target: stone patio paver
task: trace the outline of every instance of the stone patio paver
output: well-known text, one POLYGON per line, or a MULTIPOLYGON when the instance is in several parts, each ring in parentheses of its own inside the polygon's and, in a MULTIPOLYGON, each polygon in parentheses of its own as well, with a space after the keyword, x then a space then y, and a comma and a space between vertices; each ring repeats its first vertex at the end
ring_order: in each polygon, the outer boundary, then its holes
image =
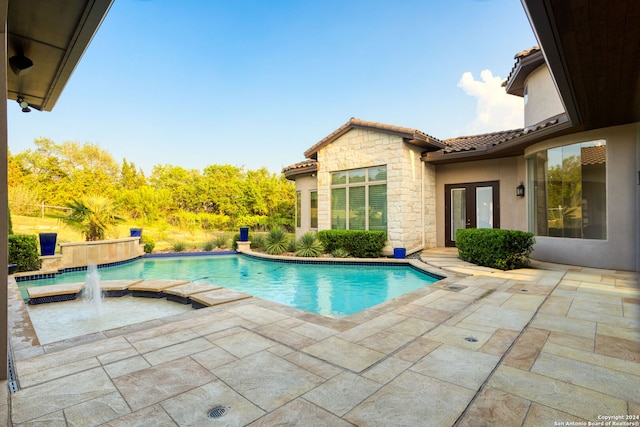
POLYGON ((461 262, 450 247, 423 251, 424 265, 448 276, 445 280, 354 315, 338 319, 320 316, 255 298, 251 298, 40 346, 13 282, 10 286, 9 323, 20 390, 9 397, 14 427, 31 425, 64 426, 184 426, 189 425, 312 426, 481 425, 538 427, 566 421, 595 422, 598 415, 640 414, 640 287, 637 273, 557 265, 532 261, 532 268, 502 272, 461 262), (208 418, 208 412, 218 404, 229 410, 219 419, 208 418))

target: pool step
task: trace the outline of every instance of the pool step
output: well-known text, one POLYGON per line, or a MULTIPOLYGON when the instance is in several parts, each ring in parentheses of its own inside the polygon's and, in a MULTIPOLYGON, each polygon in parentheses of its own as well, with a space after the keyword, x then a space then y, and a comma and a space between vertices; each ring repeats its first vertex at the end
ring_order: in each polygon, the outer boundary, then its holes
MULTIPOLYGON (((159 279, 139 280, 107 280, 99 282, 103 297, 120 297, 130 293, 135 297, 158 298, 166 298, 171 301, 187 304, 191 304, 193 308, 204 308, 252 297, 251 295, 212 284, 191 282, 179 280, 165 280, 159 279)), ((75 300, 84 289, 85 281, 67 284, 39 286, 26 288, 29 296, 28 304, 39 304, 71 300, 75 300)))
POLYGON ((190 296, 196 294, 221 289, 220 286, 204 283, 191 282, 184 284, 171 287, 164 290, 167 299, 176 302, 184 304, 191 304, 192 302, 190 296))
POLYGON ((192 303, 192 307, 197 309, 202 308, 209 307, 234 301, 236 301, 252 297, 251 295, 229 289, 220 289, 194 294, 190 296, 192 303))
POLYGON ((71 300, 75 300, 77 296, 83 289, 85 285, 85 282, 78 282, 74 283, 54 285, 35 287, 31 287, 26 290, 29 296, 29 304, 33 305, 47 303, 71 300))
POLYGON ((151 279, 153 280, 143 280, 133 285, 128 288, 132 295, 136 297, 159 298, 164 298, 166 295, 163 290, 172 287, 188 283, 188 281, 180 280, 151 279))

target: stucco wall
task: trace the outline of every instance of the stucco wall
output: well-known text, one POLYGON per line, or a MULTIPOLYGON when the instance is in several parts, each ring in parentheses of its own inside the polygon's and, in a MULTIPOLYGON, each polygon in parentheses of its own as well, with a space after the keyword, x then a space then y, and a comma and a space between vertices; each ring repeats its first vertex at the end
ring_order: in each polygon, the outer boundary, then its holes
POLYGON ((309 231, 314 231, 318 230, 310 227, 311 222, 310 199, 310 192, 317 189, 316 173, 304 175, 297 176, 295 181, 296 187, 296 192, 300 192, 301 196, 301 227, 296 227, 296 238, 300 237, 305 233, 309 231))
POLYGON ((576 143, 604 139, 607 143, 607 240, 575 239, 537 236, 532 258, 545 261, 610 269, 633 270, 638 269, 638 186, 638 163, 637 158, 640 145, 640 123, 606 128, 555 138, 533 146, 526 150, 525 156, 541 150, 576 143))
POLYGON ((387 254, 393 247, 405 247, 409 252, 421 249, 424 241, 436 242, 433 230, 430 235, 425 236, 425 219, 435 216, 434 186, 422 186, 425 179, 433 176, 433 168, 422 163, 420 159, 420 149, 407 144, 398 136, 359 128, 355 128, 319 150, 317 159, 320 166, 317 175, 318 201, 319 205, 318 230, 331 229, 330 197, 331 172, 385 165, 387 166, 387 200, 388 220, 387 227, 388 241, 387 254))
POLYGON ((500 217, 500 229, 527 230, 526 213, 526 198, 516 197, 516 188, 520 182, 526 183, 524 158, 520 156, 500 159, 496 159, 441 165, 436 166, 436 213, 437 221, 436 226, 437 246, 445 246, 445 196, 444 185, 449 184, 463 184, 490 181, 499 181, 500 217))
POLYGON ((546 65, 542 65, 529 74, 525 83, 527 88, 528 95, 528 99, 524 107, 524 115, 525 127, 533 125, 563 112, 564 108, 553 81, 546 65))

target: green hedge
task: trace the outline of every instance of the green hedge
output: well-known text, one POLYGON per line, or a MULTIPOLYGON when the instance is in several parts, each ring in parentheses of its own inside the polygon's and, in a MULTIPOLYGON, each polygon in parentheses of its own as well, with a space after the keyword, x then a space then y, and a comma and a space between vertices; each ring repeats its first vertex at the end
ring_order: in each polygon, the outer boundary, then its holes
POLYGON ((372 258, 381 256, 382 250, 386 243, 386 233, 382 231, 348 230, 322 230, 317 233, 317 236, 322 243, 327 253, 330 253, 337 249, 343 249, 348 251, 351 256, 359 258, 372 258))
POLYGON ((479 265, 505 270, 521 268, 529 265, 529 256, 533 250, 535 239, 533 233, 514 230, 492 229, 458 229, 456 233, 456 245, 458 249, 460 259, 479 265))
POLYGON ((38 242, 36 236, 32 235, 9 235, 8 240, 9 264, 17 264, 17 272, 31 271, 40 270, 41 262, 38 256, 38 242))

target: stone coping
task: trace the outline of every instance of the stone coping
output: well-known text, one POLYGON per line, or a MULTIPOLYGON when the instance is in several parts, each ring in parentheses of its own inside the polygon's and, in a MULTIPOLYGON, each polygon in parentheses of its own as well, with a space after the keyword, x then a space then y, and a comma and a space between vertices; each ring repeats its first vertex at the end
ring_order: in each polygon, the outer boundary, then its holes
POLYGON ((106 242, 110 244, 114 243, 125 242, 140 240, 140 237, 125 237, 127 238, 113 239, 94 241, 88 241, 72 242, 60 243, 58 244, 61 248, 66 247, 81 246, 102 245, 106 242))

